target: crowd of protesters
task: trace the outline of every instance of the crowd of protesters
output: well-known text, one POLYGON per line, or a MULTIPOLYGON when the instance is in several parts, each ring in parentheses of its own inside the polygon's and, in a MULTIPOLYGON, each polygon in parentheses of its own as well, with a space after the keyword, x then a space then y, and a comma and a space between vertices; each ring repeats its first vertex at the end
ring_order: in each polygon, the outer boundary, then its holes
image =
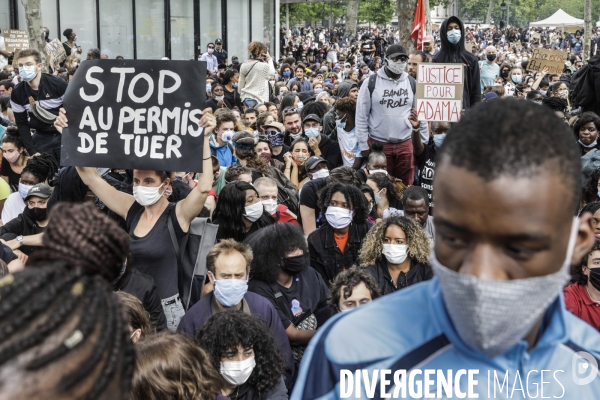
MULTIPOLYGON (((117 168, 61 167, 61 135, 70 118, 61 101, 80 60, 73 30, 65 30, 66 69, 45 74, 40 53, 31 49, 19 52, 16 72, 7 65, 0 74, 4 97, 0 205, 0 399, 306 399, 341 398, 340 371, 362 369, 472 369, 522 373, 526 370, 572 370, 571 359, 580 350, 600 359, 600 61, 597 32, 593 32, 592 57, 583 61, 582 33, 564 34, 558 30, 468 28, 458 17, 449 17, 433 35, 423 37, 423 50, 407 51, 394 29, 361 30, 353 36, 340 29, 295 29, 282 33, 280 60, 273 59, 264 43, 250 42, 247 55, 229 55, 218 38, 197 59, 207 63, 206 106, 199 124, 204 128, 203 171, 122 170, 117 168), (420 121, 416 109, 416 67, 418 63, 464 63, 465 79, 460 122, 420 121), (199 241, 209 251, 197 261, 206 272, 190 277, 182 273, 183 251, 196 243, 191 225, 200 220, 208 227, 199 241), (533 50, 540 47, 561 49, 569 55, 561 74, 528 69, 533 50), (587 97, 582 101, 579 83, 584 72, 587 97)), ((594 398, 600 388, 599 379, 584 387, 567 380, 556 380, 570 398, 594 398)), ((488 387, 482 385, 475 390, 484 397, 488 387)), ((455 385, 466 390, 467 383, 457 380, 455 385)), ((87 59, 102 58, 92 50, 87 59)), ((556 383, 548 389, 558 395, 556 383)))

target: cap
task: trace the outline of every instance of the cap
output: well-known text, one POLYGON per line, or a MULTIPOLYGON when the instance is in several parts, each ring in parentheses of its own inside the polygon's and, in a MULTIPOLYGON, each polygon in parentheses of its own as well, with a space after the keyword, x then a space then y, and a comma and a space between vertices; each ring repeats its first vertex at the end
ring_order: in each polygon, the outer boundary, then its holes
POLYGON ((318 164, 322 162, 326 162, 322 157, 318 156, 311 156, 306 160, 305 164, 305 168, 308 172, 309 171, 317 167, 318 164))
POLYGON ((283 124, 273 121, 275 122, 273 122, 266 124, 263 125, 263 128, 271 127, 276 129, 280 132, 284 132, 285 130, 283 124))
POLYGON ((494 99, 498 99, 498 95, 494 92, 489 92, 484 95, 483 101, 486 101, 494 99))
POLYGON ((403 55, 407 56, 406 50, 405 49, 402 45, 398 44, 394 44, 390 46, 389 46, 386 51, 386 57, 396 56, 399 55, 403 55))
POLYGON ((219 38, 218 38, 215 40, 215 44, 222 44, 222 40, 219 38))
POLYGON ((432 35, 428 35, 423 38, 422 42, 431 43, 435 40, 434 39, 432 35))
POLYGON ((28 192, 26 199, 30 198, 28 197, 33 197, 48 198, 50 197, 52 193, 52 189, 49 185, 42 183, 41 183, 32 187, 28 192))
POLYGON ((309 92, 299 92, 298 95, 299 99, 302 101, 304 105, 308 104, 310 101, 314 101, 316 97, 309 92))
POLYGON ((316 114, 309 114, 303 119, 302 123, 304 123, 308 121, 315 121, 319 123, 320 125, 321 121, 321 117, 320 119, 316 114))

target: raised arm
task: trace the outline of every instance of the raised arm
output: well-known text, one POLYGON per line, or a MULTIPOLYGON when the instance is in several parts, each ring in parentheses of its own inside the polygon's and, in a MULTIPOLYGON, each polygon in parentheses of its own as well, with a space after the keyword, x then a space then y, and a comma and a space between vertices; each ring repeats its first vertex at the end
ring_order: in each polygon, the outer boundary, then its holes
POLYGON ((90 167, 76 167, 78 173, 81 179, 98 198, 111 210, 124 219, 126 219, 129 210, 135 201, 133 196, 123 192, 119 191, 104 180, 101 177, 98 173, 96 168, 90 167))
POLYGON ((211 114, 205 113, 200 120, 200 124, 204 129, 204 133, 203 138, 204 142, 203 151, 203 165, 202 163, 203 172, 199 174, 198 185, 190 192, 186 198, 177 203, 176 208, 176 214, 180 225, 183 230, 187 231, 191 222, 201 211, 204 205, 209 192, 212 187, 212 181, 213 177, 211 156, 209 142, 209 135, 216 126, 216 118, 211 114))

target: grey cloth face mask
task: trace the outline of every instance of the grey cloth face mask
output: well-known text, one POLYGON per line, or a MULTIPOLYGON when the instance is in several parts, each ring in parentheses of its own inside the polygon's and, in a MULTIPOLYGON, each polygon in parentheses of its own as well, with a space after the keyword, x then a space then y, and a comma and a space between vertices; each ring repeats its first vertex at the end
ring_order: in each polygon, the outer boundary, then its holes
POLYGON ((557 297, 570 277, 569 270, 579 226, 579 218, 574 218, 566 257, 559 271, 545 276, 505 281, 489 280, 481 279, 469 274, 462 274, 451 270, 441 264, 433 251, 430 260, 433 271, 439 282, 446 308, 456 330, 464 342, 487 356, 493 358, 510 350, 515 344, 526 336, 548 307, 557 297))

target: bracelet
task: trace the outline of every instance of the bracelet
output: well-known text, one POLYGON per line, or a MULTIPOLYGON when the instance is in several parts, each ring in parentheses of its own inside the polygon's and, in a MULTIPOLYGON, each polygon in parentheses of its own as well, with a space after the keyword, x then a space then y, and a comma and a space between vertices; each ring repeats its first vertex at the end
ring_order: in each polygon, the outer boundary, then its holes
POLYGON ((206 158, 203 158, 203 160, 208 160, 212 158, 210 157, 206 158))

